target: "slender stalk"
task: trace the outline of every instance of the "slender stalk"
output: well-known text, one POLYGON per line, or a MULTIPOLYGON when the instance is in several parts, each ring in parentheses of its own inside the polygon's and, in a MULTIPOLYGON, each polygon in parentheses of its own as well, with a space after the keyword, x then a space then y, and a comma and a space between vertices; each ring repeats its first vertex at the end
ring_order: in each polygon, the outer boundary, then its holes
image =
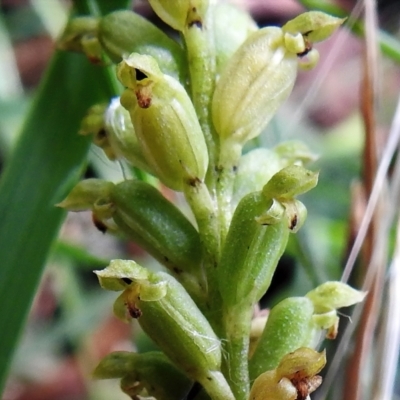
POLYGON ((212 398, 212 400, 238 400, 233 394, 227 382, 222 373, 215 371, 209 373, 204 377, 198 380, 212 398))
POLYGON ((234 185, 239 159, 241 155, 242 146, 236 143, 232 143, 227 140, 221 144, 218 166, 217 191, 218 213, 220 232, 221 248, 225 240, 228 231, 232 216, 232 208, 231 203, 234 185))
POLYGON ((192 99, 201 126, 206 140, 210 159, 209 171, 213 171, 216 165, 218 152, 218 137, 213 127, 211 116, 211 101, 215 85, 216 67, 216 63, 213 44, 210 40, 210 36, 207 25, 202 21, 196 21, 196 23, 189 24, 183 33, 185 43, 187 52, 192 99))
POLYGON ((208 300, 205 308, 209 311, 207 316, 214 329, 217 333, 221 332, 220 308, 221 298, 218 288, 217 267, 219 262, 220 252, 220 235, 217 217, 212 199, 205 183, 200 181, 196 181, 191 184, 185 185, 184 190, 185 197, 195 216, 197 223, 201 240, 203 245, 204 257, 204 265, 207 281, 207 295, 208 300))
POLYGON ((245 305, 232 309, 224 311, 224 322, 226 333, 226 342, 225 349, 227 352, 226 364, 225 366, 226 370, 225 374, 235 396, 235 400, 247 400, 250 389, 250 382, 248 366, 249 343, 249 339, 251 324, 252 308, 245 305))

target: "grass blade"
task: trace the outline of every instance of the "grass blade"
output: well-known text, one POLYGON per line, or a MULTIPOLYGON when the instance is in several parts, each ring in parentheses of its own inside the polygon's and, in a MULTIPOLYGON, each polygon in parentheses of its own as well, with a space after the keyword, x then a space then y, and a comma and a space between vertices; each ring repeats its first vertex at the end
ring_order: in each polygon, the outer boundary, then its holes
MULTIPOLYGON (((112 81, 106 69, 92 66, 82 55, 56 53, 53 58, 22 131, 10 161, 6 166, 0 181, 0 327, 2 342, 0 349, 0 395, 3 390, 7 373, 12 356, 41 276, 48 252, 55 239, 64 215, 63 211, 53 206, 59 202, 79 177, 84 166, 89 143, 89 138, 78 137, 77 133, 80 121, 89 106, 96 102, 107 100, 115 91, 112 81)), ((109 10, 108 1, 88 1, 77 2, 75 10, 79 13, 88 13, 96 5, 100 11, 109 10)), ((129 2, 120 0, 113 2, 113 8, 124 8, 129 2)))

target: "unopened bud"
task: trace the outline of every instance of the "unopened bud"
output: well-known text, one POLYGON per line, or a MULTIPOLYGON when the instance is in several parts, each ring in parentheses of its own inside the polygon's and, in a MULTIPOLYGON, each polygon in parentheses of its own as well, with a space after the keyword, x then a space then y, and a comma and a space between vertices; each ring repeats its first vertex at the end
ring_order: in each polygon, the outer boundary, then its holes
POLYGON ((121 97, 121 103, 130 113, 134 128, 145 159, 160 180, 169 187, 175 190, 183 190, 183 185, 192 182, 197 179, 203 180, 208 167, 208 155, 206 143, 192 103, 186 91, 178 81, 168 75, 162 74, 153 58, 134 53, 120 64, 118 70, 118 75, 121 81, 127 88, 121 97))
POLYGON ((291 353, 285 355, 282 359, 277 368, 263 373, 256 379, 252 387, 249 399, 254 400, 286 400, 309 399, 309 394, 319 387, 322 382, 322 378, 316 374, 325 366, 326 362, 325 351, 319 353, 312 349, 302 347, 291 353))
POLYGON ((115 62, 119 62, 133 52, 144 54, 154 57, 163 73, 168 74, 184 82, 186 75, 186 64, 185 55, 181 46, 153 24, 141 16, 129 10, 119 10, 107 15, 100 20, 99 27, 99 40, 109 57, 115 62))
POLYGON ((228 61, 234 53, 247 38, 252 33, 258 30, 258 26, 248 13, 235 7, 231 4, 218 2, 216 5, 210 5, 209 11, 212 27, 210 27, 210 31, 213 36, 217 66, 217 73, 221 73, 228 61))
POLYGON ((75 17, 68 24, 58 43, 59 47, 64 50, 84 52, 90 60, 96 63, 101 61, 103 51, 116 64, 133 52, 150 55, 156 59, 163 73, 173 76, 185 83, 187 71, 185 55, 181 46, 153 24, 141 16, 129 10, 117 10, 101 18, 85 17, 75 17))
POLYGON ((250 193, 262 190, 263 186, 269 181, 271 177, 285 166, 280 157, 276 152, 265 148, 257 148, 242 156, 239 161, 237 173, 235 179, 233 195, 233 203, 234 208, 244 196, 250 193))
POLYGON ((186 27, 196 24, 201 26, 205 17, 207 11, 209 0, 176 0, 172 2, 169 0, 149 0, 150 5, 158 16, 166 23, 173 28, 179 31, 184 31, 186 27))
POLYGON ((256 218, 269 210, 271 203, 264 198, 260 191, 248 195, 240 201, 235 211, 228 233, 222 253, 219 267, 218 267, 220 291, 225 305, 229 308, 245 303, 246 307, 258 301, 268 288, 278 262, 286 246, 289 233, 286 223, 282 218, 272 225, 261 225, 256 218), (232 285, 233 281, 238 283, 232 285))
POLYGON ((202 249, 198 232, 185 216, 155 188, 146 182, 135 180, 127 180, 115 186, 111 192, 111 202, 114 208, 113 219, 122 232, 141 246, 161 263, 168 268, 171 272, 191 293, 201 291, 199 285, 202 280, 201 262, 202 258, 202 249))
POLYGON ((292 34, 297 34, 299 33, 304 36, 311 42, 318 42, 328 39, 339 26, 343 24, 346 18, 338 18, 319 11, 310 11, 304 13, 289 21, 282 27, 282 31, 292 34))
POLYGON ((318 173, 306 169, 300 166, 295 165, 291 165, 276 173, 263 188, 263 194, 268 198, 274 198, 282 201, 295 198, 294 197, 304 193, 316 186, 318 179, 318 173))
POLYGON ((308 299, 304 297, 293 297, 291 298, 286 298, 271 309, 265 328, 258 342, 258 344, 249 363, 250 378, 254 379, 262 373, 276 368, 284 355, 293 351, 300 347, 308 345, 313 338, 314 328, 312 317, 313 317, 314 309, 312 302, 308 299))
POLYGON ((229 139, 236 143, 242 144, 259 135, 275 113, 278 108, 288 97, 293 87, 297 73, 297 54, 287 51, 284 45, 282 29, 274 27, 267 27, 251 34, 230 59, 225 68, 218 82, 213 96, 212 109, 213 120, 216 130, 223 141, 229 139))
POLYGON ((61 37, 58 42, 58 47, 63 50, 80 52, 84 52, 84 46, 82 42, 82 38, 89 37, 97 37, 98 27, 100 19, 95 17, 87 16, 82 17, 73 18, 69 21, 61 37))
POLYGON ((101 271, 95 271, 103 287, 114 288, 118 283, 126 289, 116 301, 114 308, 117 312, 117 316, 125 319, 127 313, 138 320, 143 329, 149 336, 173 362, 193 379, 202 381, 209 371, 220 371, 221 359, 221 344, 207 320, 183 287, 170 275, 160 272, 154 273, 147 270, 132 261, 113 260, 108 268, 101 271), (121 312, 125 308, 125 315, 121 312))
POLYGON ((140 354, 123 351, 117 351, 109 354, 103 358, 95 370, 93 374, 96 379, 104 379, 121 378, 121 390, 133 398, 137 396, 144 395, 144 391, 149 395, 161 400, 174 400, 183 398, 190 388, 192 382, 170 362, 164 354, 160 352, 148 352, 140 354))
POLYGON ((63 201, 56 205, 69 211, 80 211, 93 210, 95 203, 104 203, 109 202, 111 192, 114 185, 113 183, 100 179, 96 179, 92 178, 92 179, 83 180, 77 184, 63 201))
POLYGON ((121 158, 125 159, 128 163, 153 175, 154 173, 143 156, 141 148, 138 142, 130 116, 129 112, 120 104, 120 98, 114 98, 111 102, 106 111, 104 117, 104 128, 110 145, 116 155, 121 158))

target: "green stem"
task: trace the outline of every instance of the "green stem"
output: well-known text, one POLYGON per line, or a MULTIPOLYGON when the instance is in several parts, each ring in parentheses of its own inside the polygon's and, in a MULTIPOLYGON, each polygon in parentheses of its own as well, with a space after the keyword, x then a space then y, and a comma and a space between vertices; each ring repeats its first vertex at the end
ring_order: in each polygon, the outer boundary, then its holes
POLYGON ((235 396, 235 400, 247 400, 249 395, 250 385, 248 366, 249 344, 249 339, 251 324, 252 308, 242 304, 234 309, 229 309, 224 312, 224 321, 227 341, 224 347, 227 352, 225 370, 225 374, 235 396))
POLYGON ((221 372, 217 371, 209 371, 209 373, 204 377, 198 380, 213 400, 238 400, 233 394, 225 378, 221 372))
POLYGON ((197 223, 200 237, 204 251, 204 265, 207 278, 209 303, 207 307, 211 312, 215 311, 217 305, 220 304, 220 295, 218 290, 217 273, 217 266, 219 262, 220 254, 220 236, 218 222, 215 207, 207 187, 203 181, 195 181, 184 185, 184 191, 185 197, 193 212, 197 223))
POLYGON ((228 141, 224 141, 221 145, 218 165, 217 170, 218 170, 217 189, 218 215, 220 231, 221 248, 225 240, 228 231, 232 216, 232 207, 231 202, 238 163, 241 155, 242 146, 236 143, 232 143, 228 141))
MULTIPOLYGON (((395 61, 400 63, 400 42, 395 38, 391 35, 382 30, 378 30, 378 39, 380 47, 382 53, 389 57, 395 61)), ((325 2, 320 1, 322 0, 298 0, 302 5, 309 9, 317 9, 330 14, 341 17, 345 17, 349 14, 346 10, 331 3, 325 2)), ((363 36, 365 31, 365 26, 363 22, 356 20, 357 21, 352 21, 352 23, 348 25, 352 32, 359 36, 363 36)))
POLYGON ((213 127, 211 115, 211 101, 215 86, 216 66, 215 54, 212 42, 210 40, 210 36, 204 23, 198 22, 197 23, 187 27, 183 33, 187 52, 192 98, 193 103, 201 126, 204 134, 208 149, 210 161, 209 167, 212 172, 215 167, 217 159, 219 139, 213 127))

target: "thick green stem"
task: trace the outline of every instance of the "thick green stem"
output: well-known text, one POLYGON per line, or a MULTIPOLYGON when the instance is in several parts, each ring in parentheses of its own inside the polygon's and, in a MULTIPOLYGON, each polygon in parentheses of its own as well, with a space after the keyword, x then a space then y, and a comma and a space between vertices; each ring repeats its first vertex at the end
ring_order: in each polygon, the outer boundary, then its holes
POLYGON ((225 369, 225 374, 235 396, 235 400, 247 400, 250 388, 250 383, 248 367, 249 343, 249 339, 251 324, 252 308, 245 304, 241 304, 241 306, 234 309, 224 311, 224 321, 226 333, 226 344, 223 348, 227 351, 225 369))

